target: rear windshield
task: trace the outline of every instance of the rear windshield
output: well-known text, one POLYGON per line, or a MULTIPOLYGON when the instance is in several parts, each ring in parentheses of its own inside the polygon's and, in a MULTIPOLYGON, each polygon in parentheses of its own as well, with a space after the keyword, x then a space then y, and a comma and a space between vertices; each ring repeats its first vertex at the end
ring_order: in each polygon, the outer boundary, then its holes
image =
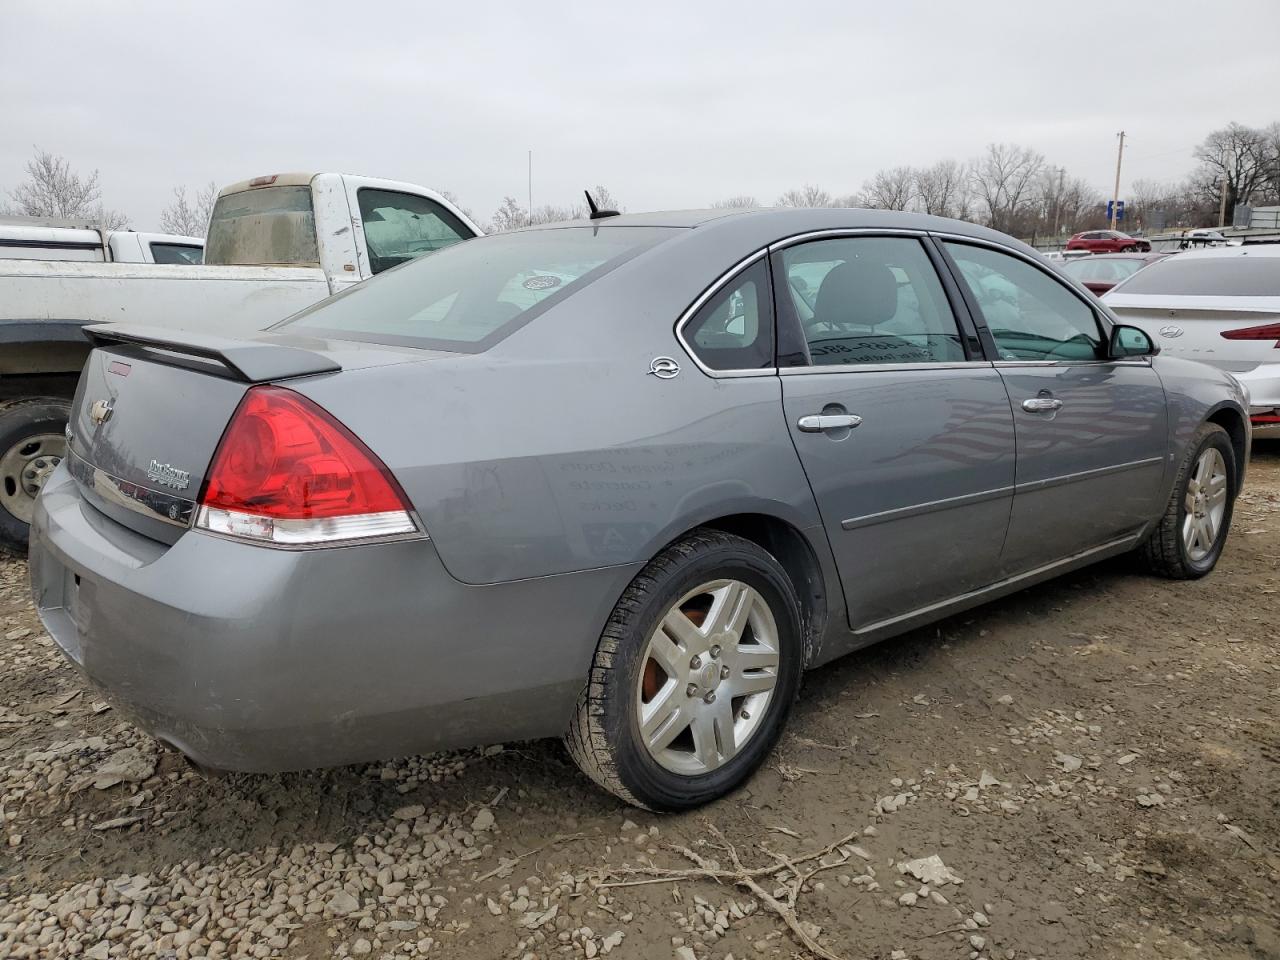
POLYGON ((614 227, 610 228, 577 227, 516 232, 468 240, 388 271, 305 310, 274 327, 336 338, 471 353, 484 351, 515 330, 632 257, 677 232, 671 228, 614 227))
POLYGON ((223 265, 318 265, 319 260, 310 186, 262 187, 224 196, 217 200, 212 213, 203 258, 203 263, 223 265))
POLYGON ((1067 274, 1080 281, 1103 282, 1119 282, 1135 273, 1145 265, 1145 261, 1138 259, 1119 259, 1081 258, 1063 263, 1060 268, 1067 274))
POLYGON ((150 246, 154 262, 158 264, 202 264, 203 251, 202 247, 186 244, 179 244, 152 242, 150 246))
POLYGON ((1198 258, 1190 256, 1176 256, 1156 263, 1137 273, 1116 290, 1117 293, 1146 295, 1209 296, 1280 296, 1280 257, 1251 257, 1245 254, 1240 256, 1198 258))

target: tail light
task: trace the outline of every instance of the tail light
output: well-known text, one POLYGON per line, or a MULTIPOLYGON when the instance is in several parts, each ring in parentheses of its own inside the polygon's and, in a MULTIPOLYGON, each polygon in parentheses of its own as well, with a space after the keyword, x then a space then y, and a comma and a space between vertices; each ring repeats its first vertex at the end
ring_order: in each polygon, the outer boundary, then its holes
POLYGON ((1275 346, 1280 349, 1280 322, 1224 331, 1220 335, 1226 339, 1236 341, 1269 340, 1276 340, 1275 346))
POLYGON ((200 499, 196 527, 214 532, 275 545, 306 546, 411 534, 419 531, 406 496, 385 466, 356 436, 319 406, 294 391, 275 386, 257 386, 246 392, 216 449, 200 499))

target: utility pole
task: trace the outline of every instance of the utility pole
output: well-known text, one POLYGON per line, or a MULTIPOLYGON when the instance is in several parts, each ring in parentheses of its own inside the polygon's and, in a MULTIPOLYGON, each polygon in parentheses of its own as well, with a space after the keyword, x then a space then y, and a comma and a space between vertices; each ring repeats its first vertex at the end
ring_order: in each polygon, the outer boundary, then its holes
POLYGON ((1110 228, 1115 231, 1117 225, 1117 219, 1121 170, 1121 165, 1122 161, 1125 137, 1125 133, 1123 130, 1118 133, 1119 141, 1119 146, 1117 160, 1116 173, 1111 213, 1110 228))
POLYGON ((1220 204, 1219 229, 1225 228, 1225 217, 1228 193, 1228 178, 1223 176, 1220 204))
POLYGON ((1058 187, 1055 199, 1053 236, 1055 243, 1059 235, 1059 227, 1062 195, 1064 187, 1065 168, 1060 166, 1059 171, 1058 187))
POLYGON ((531 221, 533 211, 532 200, 532 149, 528 150, 528 205, 527 210, 528 212, 527 219, 531 221))

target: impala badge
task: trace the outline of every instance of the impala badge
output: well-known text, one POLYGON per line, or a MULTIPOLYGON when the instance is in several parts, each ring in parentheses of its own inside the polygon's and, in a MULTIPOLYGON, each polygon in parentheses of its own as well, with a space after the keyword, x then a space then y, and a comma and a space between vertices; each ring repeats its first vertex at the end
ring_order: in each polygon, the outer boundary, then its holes
POLYGON ((676 377, 680 372, 680 364, 671 357, 656 357, 651 363, 648 373, 662 379, 670 379, 676 377))
POLYGON ((153 458, 147 470, 147 478, 159 484, 180 490, 186 489, 190 482, 190 472, 175 468, 167 463, 162 464, 153 458))
POLYGON ((100 426, 112 417, 113 409, 113 400, 109 399, 105 400, 100 399, 93 402, 90 411, 90 419, 95 426, 100 426))

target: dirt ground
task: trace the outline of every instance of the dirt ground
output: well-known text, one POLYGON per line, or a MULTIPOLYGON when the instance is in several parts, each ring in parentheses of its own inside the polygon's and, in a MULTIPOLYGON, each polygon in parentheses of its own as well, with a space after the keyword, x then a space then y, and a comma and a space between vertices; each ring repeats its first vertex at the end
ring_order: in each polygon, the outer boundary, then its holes
POLYGON ((0 957, 466 957, 767 958, 817 955, 847 958, 1280 958, 1280 444, 1258 445, 1224 558, 1213 576, 1193 584, 1152 580, 1124 560, 1103 564, 844 659, 809 676, 784 740, 764 767, 738 794, 691 815, 656 816, 625 807, 590 786, 555 742, 539 742, 297 775, 204 779, 142 735, 82 684, 45 637, 28 601, 25 563, 0 564, 0 957), (946 867, 924 884, 905 864, 935 855, 946 867))

